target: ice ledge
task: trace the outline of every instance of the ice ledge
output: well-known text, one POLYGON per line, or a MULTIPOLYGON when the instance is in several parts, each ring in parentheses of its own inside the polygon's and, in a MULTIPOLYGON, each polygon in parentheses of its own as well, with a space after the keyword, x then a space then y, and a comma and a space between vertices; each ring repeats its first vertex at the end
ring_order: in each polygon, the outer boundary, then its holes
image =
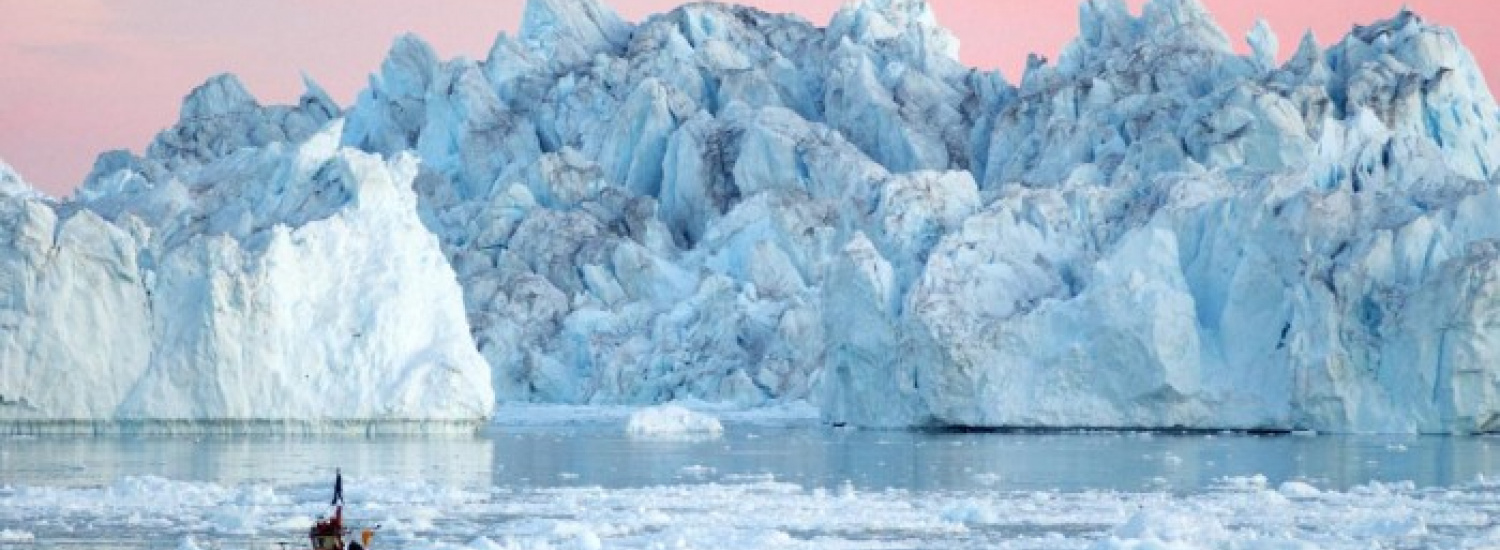
POLYGON ((427 435, 457 435, 474 434, 489 423, 488 419, 443 420, 347 419, 225 419, 203 420, 176 419, 126 420, 76 420, 38 419, 34 420, 0 420, 0 436, 73 435, 319 435, 363 436, 416 434, 427 435))

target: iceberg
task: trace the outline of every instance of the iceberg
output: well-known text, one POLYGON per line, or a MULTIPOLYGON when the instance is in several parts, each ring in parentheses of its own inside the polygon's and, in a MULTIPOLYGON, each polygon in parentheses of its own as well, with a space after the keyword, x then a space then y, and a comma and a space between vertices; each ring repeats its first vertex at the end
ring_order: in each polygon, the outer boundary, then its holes
POLYGON ((0 175, 0 396, 0 419, 358 419, 483 420, 497 404, 651 405, 689 399, 750 408, 811 401, 829 423, 879 427, 1165 428, 1463 433, 1500 431, 1500 346, 1495 339, 1500 193, 1500 113, 1473 59, 1454 33, 1404 10, 1325 46, 1305 36, 1287 62, 1276 64, 1280 41, 1265 23, 1250 31, 1244 56, 1196 0, 1153 0, 1136 16, 1120 0, 1087 0, 1080 6, 1080 34, 1055 62, 1034 56, 1017 82, 958 63, 958 44, 923 0, 868 0, 843 6, 826 26, 746 7, 701 2, 629 23, 597 0, 530 0, 518 35, 500 35, 484 60, 441 60, 419 36, 401 36, 354 104, 342 110, 311 80, 297 105, 261 106, 233 76, 216 76, 186 98, 179 124, 161 133, 144 154, 104 153, 74 198, 49 203, 0 175))
POLYGON ((625 428, 626 434, 633 439, 680 441, 701 441, 717 439, 722 436, 724 429, 720 421, 716 418, 707 414, 696 412, 676 404, 667 404, 637 410, 630 415, 625 428))
POLYGON ((426 429, 469 429, 487 418, 495 405, 486 365, 475 349, 464 319, 460 289, 433 236, 422 228, 411 187, 417 161, 407 154, 389 160, 337 146, 341 123, 335 122, 299 145, 240 150, 221 160, 155 183, 139 173, 109 175, 153 199, 127 202, 81 198, 58 206, 26 196, 0 199, 0 217, 9 237, 1 257, 8 267, 0 311, 6 329, 0 337, 0 418, 14 430, 201 429, 205 423, 231 430, 366 430, 388 425, 414 425, 426 429))

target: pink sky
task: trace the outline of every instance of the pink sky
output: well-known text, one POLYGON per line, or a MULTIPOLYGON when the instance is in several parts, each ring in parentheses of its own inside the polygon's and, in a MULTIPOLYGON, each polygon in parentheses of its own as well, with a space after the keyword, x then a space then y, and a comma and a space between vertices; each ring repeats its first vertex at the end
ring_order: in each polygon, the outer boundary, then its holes
MULTIPOLYGON (((395 35, 413 31, 431 42, 443 57, 483 58, 498 31, 515 32, 524 4, 522 0, 449 0, 435 3, 404 0, 275 0, 204 2, 197 0, 0 0, 0 155, 34 185, 54 195, 65 195, 81 182, 97 153, 118 147, 140 151, 159 130, 175 122, 181 97, 208 77, 221 72, 236 72, 263 103, 292 102, 301 91, 299 72, 309 73, 346 107, 378 66, 395 35)), ((1500 10, 1487 0, 1203 0, 1231 36, 1242 38, 1258 16, 1266 18, 1279 35, 1284 58, 1309 27, 1325 45, 1343 36, 1354 25, 1391 15, 1404 3, 1430 20, 1456 28, 1492 80, 1500 73, 1500 32, 1500 10)), ((974 66, 1001 69, 1013 83, 1027 54, 1034 51, 1052 58, 1077 32, 1077 4, 1075 0, 931 0, 941 21, 961 38, 963 61, 974 66)), ((768 11, 797 12, 821 27, 844 0, 743 0, 768 11)), ((633 22, 683 3, 676 0, 605 0, 633 22)), ((1144 0, 1129 0, 1137 11, 1144 0)))

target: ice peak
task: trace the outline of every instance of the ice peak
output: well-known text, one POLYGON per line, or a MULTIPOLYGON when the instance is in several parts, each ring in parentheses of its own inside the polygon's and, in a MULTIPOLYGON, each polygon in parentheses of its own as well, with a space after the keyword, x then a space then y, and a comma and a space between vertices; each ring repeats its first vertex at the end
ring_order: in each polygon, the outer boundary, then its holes
POLYGON ((0 196, 33 196, 38 193, 33 188, 23 180, 15 170, 2 159, 0 159, 0 196))
POLYGON ((935 14, 927 0, 864 0, 859 2, 845 5, 835 14, 828 28, 828 36, 834 40, 849 39, 856 43, 869 44, 905 36, 904 40, 917 48, 923 58, 937 55, 954 61, 958 60, 960 42, 947 30, 939 25, 935 14))
MULTIPOLYGON (((1225 55, 1233 55, 1228 37, 1198 0, 1149 0, 1140 16, 1132 16, 1125 0, 1085 0, 1079 7, 1080 34, 1062 53, 1056 67, 1065 73, 1083 72, 1091 73, 1104 69, 1094 65, 1119 54, 1155 57, 1183 50, 1209 51, 1225 55), (1135 47, 1148 44, 1168 47, 1153 47, 1138 52, 1135 47)), ((1255 40, 1275 35, 1251 36, 1255 40)))
POLYGON ((436 54, 428 43, 421 36, 411 32, 407 32, 398 36, 393 40, 391 48, 388 52, 388 56, 392 56, 415 55, 424 57, 429 55, 436 59, 436 54))
POLYGON ((1206 7, 1198 0, 1149 0, 1145 5, 1142 12, 1144 18, 1148 20, 1160 20, 1169 22, 1173 25, 1183 25, 1204 22, 1212 22, 1212 17, 1206 7))
POLYGON ((1313 33, 1310 29, 1303 34, 1295 51, 1282 67, 1282 71, 1292 75, 1298 75, 1302 78, 1313 78, 1312 82, 1322 83, 1326 82, 1329 76, 1326 62, 1323 57, 1323 50, 1319 45, 1313 33))
POLYGON ((880 13, 896 22, 908 22, 932 27, 938 23, 928 0, 864 0, 857 4, 857 9, 865 9, 880 13))
POLYGON ((588 52, 622 50, 629 39, 631 27, 613 11, 597 0, 528 0, 523 15, 519 36, 521 41, 541 50, 553 50, 575 62, 580 55, 586 56, 588 52))
POLYGON ((1310 63, 1321 57, 1321 49, 1318 44, 1314 34, 1310 29, 1305 31, 1300 41, 1297 49, 1292 56, 1291 61, 1303 61, 1310 63))
POLYGON ((12 167, 2 159, 0 159, 0 182, 13 182, 21 180, 12 167))
POLYGON ((1262 70, 1267 70, 1274 67, 1280 47, 1278 38, 1265 19, 1257 19, 1256 23, 1247 36, 1247 42, 1252 50, 1252 57, 1262 70))
POLYGON ((1366 25, 1356 25, 1349 35, 1328 51, 1327 58, 1329 65, 1345 72, 1356 71, 1369 62, 1390 59, 1398 62, 1402 67, 1430 80, 1450 72, 1476 95, 1488 95, 1488 89, 1472 56, 1459 40, 1457 35, 1451 28, 1426 24, 1420 16, 1408 9, 1403 8, 1392 17, 1366 25))
POLYGON ((1198 0, 1150 0, 1143 9, 1141 20, 1148 32, 1159 36, 1174 37, 1179 41, 1186 40, 1204 45, 1217 50, 1227 51, 1231 49, 1228 37, 1209 12, 1198 0))
POLYGON ((320 84, 315 81, 310 75, 303 73, 302 80, 304 87, 304 92, 299 101, 299 106, 305 108, 317 107, 326 115, 330 117, 338 116, 339 108, 337 104, 320 84))
POLYGON ((183 121, 257 110, 260 105, 234 74, 224 73, 212 77, 189 93, 182 104, 180 116, 183 121))
POLYGON ((488 51, 485 61, 487 65, 504 62, 522 54, 523 49, 516 39, 508 33, 503 31, 497 34, 488 51))
POLYGON ((1380 20, 1368 25, 1356 25, 1351 33, 1352 37, 1368 44, 1374 43, 1382 37, 1402 32, 1412 25, 1422 26, 1422 18, 1412 11, 1408 7, 1403 5, 1394 16, 1388 19, 1380 20))
POLYGON ((381 73, 383 87, 388 91, 399 90, 407 91, 419 96, 425 93, 428 84, 439 63, 439 58, 429 44, 417 35, 408 33, 399 37, 394 41, 382 66, 381 73))
POLYGON ((1136 37, 1136 23, 1123 0, 1087 0, 1079 5, 1080 40, 1093 47, 1106 47, 1127 43, 1136 37))

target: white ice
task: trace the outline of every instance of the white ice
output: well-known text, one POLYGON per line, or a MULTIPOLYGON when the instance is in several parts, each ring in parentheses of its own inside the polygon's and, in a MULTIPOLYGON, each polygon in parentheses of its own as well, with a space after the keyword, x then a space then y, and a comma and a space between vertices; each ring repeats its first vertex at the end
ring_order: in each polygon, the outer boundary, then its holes
POLYGON ((460 288, 433 235, 422 229, 411 187, 418 161, 406 154, 389 159, 337 147, 341 125, 337 121, 297 147, 279 145, 234 155, 232 160, 162 184, 177 190, 163 203, 102 204, 68 215, 37 199, 0 197, 0 220, 11 238, 0 242, 0 325, 0 416, 22 429, 95 429, 95 422, 143 423, 168 432, 195 421, 219 422, 226 430, 363 430, 384 421, 421 429, 472 428, 486 420, 495 403, 488 368, 474 346, 465 321, 460 288))
POLYGON ((1500 346, 1489 328, 1500 322, 1500 112, 1474 60, 1452 31, 1403 10, 1322 46, 1307 35, 1286 63, 1275 63, 1281 40, 1264 24, 1245 37, 1252 53, 1242 56, 1197 0, 1152 0, 1135 16, 1123 0, 1082 2, 1079 35, 1054 62, 1035 57, 1015 80, 961 66, 956 42, 924 0, 871 0, 843 5, 826 25, 743 7, 701 2, 629 23, 598 0, 530 0, 518 35, 500 35, 484 60, 443 60, 417 36, 400 36, 354 105, 342 110, 312 80, 296 106, 261 106, 233 76, 214 77, 187 97, 180 118, 141 154, 105 153, 77 195, 61 203, 29 196, 1 174, 0 180, 0 420, 223 420, 308 418, 479 423, 497 402, 644 406, 694 399, 744 408, 808 401, 830 422, 868 426, 1177 427, 1421 433, 1500 432, 1500 346))
POLYGON ((691 439, 696 440, 715 439, 723 435, 724 428, 719 419, 707 414, 696 412, 676 404, 665 404, 659 406, 644 408, 632 413, 627 422, 625 432, 629 437, 639 439, 665 439, 674 440, 691 439))
MULTIPOLYGON (((648 407, 627 405, 599 406, 535 403, 508 403, 497 408, 490 424, 493 428, 564 428, 575 426, 626 426, 632 417, 648 407)), ((772 406, 741 407, 730 404, 689 400, 672 401, 672 405, 718 419, 723 423, 772 428, 805 428, 818 426, 820 411, 813 405, 804 401, 790 401, 772 406)))
MULTIPOLYGON (((1303 481, 1270 488, 1261 476, 1223 479, 1204 493, 1183 495, 1164 492, 1010 492, 985 490, 924 492, 805 486, 768 479, 717 477, 710 472, 707 481, 691 484, 606 490, 591 486, 535 488, 469 486, 404 479, 360 479, 346 488, 348 522, 355 525, 382 525, 372 548, 405 548, 413 550, 469 550, 583 548, 849 549, 856 548, 1031 548, 1070 549, 1219 548, 1250 549, 1484 548, 1500 543, 1492 518, 1500 511, 1500 487, 1483 479, 1450 488, 1420 489, 1408 483, 1373 483, 1342 491, 1322 491, 1303 481)), ((200 548, 251 549, 300 539, 315 515, 327 512, 326 487, 188 482, 154 478, 123 478, 100 487, 6 486, 0 495, 0 543, 48 544, 54 540, 126 540, 146 532, 200 548)))

